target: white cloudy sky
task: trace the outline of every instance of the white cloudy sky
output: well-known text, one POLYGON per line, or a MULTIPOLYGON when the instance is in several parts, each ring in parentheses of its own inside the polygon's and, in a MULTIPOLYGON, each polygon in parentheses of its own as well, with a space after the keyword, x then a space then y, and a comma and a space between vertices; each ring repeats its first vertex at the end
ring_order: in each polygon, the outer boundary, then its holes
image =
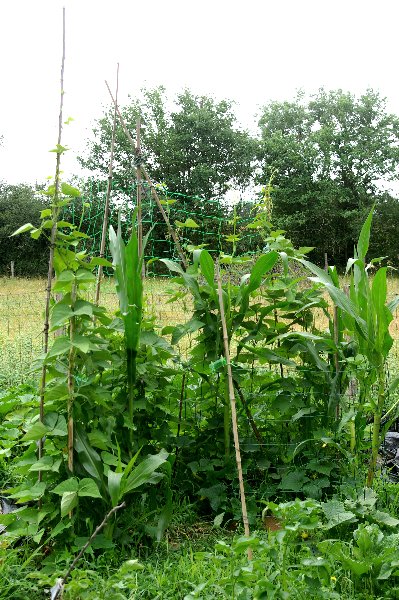
POLYGON ((399 114, 398 57, 398 29, 399 3, 395 0, 248 0, 141 0, 0 0, 0 132, 5 138, 0 152, 0 179, 13 183, 42 181, 53 173, 55 156, 47 151, 56 143, 61 51, 62 6, 66 7, 67 46, 65 76, 65 118, 72 115, 74 122, 64 129, 63 142, 71 148, 63 163, 66 176, 78 170, 73 156, 82 150, 93 120, 99 116, 108 99, 104 78, 114 86, 116 63, 120 62, 120 96, 122 101, 142 87, 163 84, 173 92, 187 86, 196 92, 237 100, 239 117, 248 125, 259 106, 271 99, 290 99, 298 88, 314 93, 321 86, 359 93, 372 86, 388 98, 390 110, 399 114))

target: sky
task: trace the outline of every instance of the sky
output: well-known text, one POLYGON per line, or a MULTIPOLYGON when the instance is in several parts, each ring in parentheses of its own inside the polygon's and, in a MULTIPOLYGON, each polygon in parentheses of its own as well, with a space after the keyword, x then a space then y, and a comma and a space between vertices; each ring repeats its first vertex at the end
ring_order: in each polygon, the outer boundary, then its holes
POLYGON ((251 127, 261 106, 271 100, 290 100, 299 88, 311 94, 322 87, 360 94, 370 87, 387 97, 389 110, 399 115, 399 87, 397 81, 397 31, 399 3, 395 0, 248 0, 241 2, 230 0, 109 0, 0 0, 0 134, 4 138, 0 150, 0 180, 12 183, 41 183, 55 171, 55 154, 48 152, 57 142, 62 46, 62 6, 66 7, 66 55, 64 89, 64 120, 71 116, 74 120, 63 130, 62 143, 71 149, 63 157, 64 178, 81 173, 75 156, 84 150, 95 119, 100 117, 109 100, 104 80, 115 88, 116 64, 120 64, 120 100, 122 104, 143 87, 164 85, 172 95, 186 87, 197 93, 236 100, 238 118, 247 127, 251 127))

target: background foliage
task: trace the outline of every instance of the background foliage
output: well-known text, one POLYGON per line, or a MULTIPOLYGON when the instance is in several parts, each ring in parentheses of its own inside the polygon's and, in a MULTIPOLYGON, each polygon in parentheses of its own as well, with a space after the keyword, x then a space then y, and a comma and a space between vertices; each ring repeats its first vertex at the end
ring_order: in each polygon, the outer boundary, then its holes
MULTIPOLYGON (((293 101, 270 102, 262 108, 257 126, 250 132, 240 126, 232 101, 215 99, 185 90, 172 99, 163 87, 144 90, 121 109, 129 129, 135 134, 137 117, 141 118, 143 155, 151 178, 171 194, 167 206, 171 221, 182 220, 182 208, 192 218, 202 220, 206 216, 206 231, 211 240, 220 235, 221 218, 228 234, 228 222, 233 216, 229 190, 240 194, 239 214, 250 214, 261 193, 260 188, 273 178, 273 226, 285 230, 296 246, 313 246, 317 248, 310 258, 320 263, 327 252, 330 263, 342 268, 352 253, 361 225, 372 205, 376 204, 374 233, 371 248, 373 256, 386 256, 392 265, 399 266, 395 241, 399 227, 399 210, 396 196, 399 152, 399 118, 388 111, 386 100, 373 90, 368 90, 360 97, 338 90, 328 92, 322 89, 312 97, 300 92, 293 101)), ((1 184, 0 189, 0 272, 8 275, 10 261, 15 260, 18 275, 41 274, 43 261, 39 259, 46 243, 37 246, 34 257, 23 240, 10 241, 8 237, 18 223, 32 220, 35 207, 45 204, 29 186, 1 184)), ((102 196, 101 185, 107 179, 113 112, 112 106, 96 121, 92 134, 79 158, 81 164, 90 174, 90 181, 78 182, 82 191, 90 185, 89 201, 97 205, 102 196), (99 183, 98 193, 94 192, 93 181, 99 183)), ((113 196, 116 203, 134 201, 134 157, 122 129, 117 126, 114 168, 114 183, 119 192, 113 196)), ((154 256, 165 256, 169 248, 160 228, 155 226, 150 244, 154 256)), ((260 240, 255 237, 241 245, 240 252, 255 252, 262 249, 260 240)), ((149 195, 144 194, 143 207, 151 225, 155 220, 149 195)), ((76 220, 80 217, 82 203, 77 198, 75 205, 76 220)), ((195 231, 191 231, 192 242, 202 242, 195 231)), ((100 210, 96 218, 99 231, 103 216, 100 210)))

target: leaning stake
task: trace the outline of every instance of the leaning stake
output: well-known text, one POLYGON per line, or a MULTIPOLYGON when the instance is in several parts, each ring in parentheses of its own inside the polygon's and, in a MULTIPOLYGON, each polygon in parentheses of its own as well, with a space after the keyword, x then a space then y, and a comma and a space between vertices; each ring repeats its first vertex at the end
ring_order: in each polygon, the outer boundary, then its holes
MULTIPOLYGON (((219 308, 222 325, 224 349, 226 364, 228 383, 228 387, 231 410, 232 425, 235 449, 241 502, 242 510, 242 516, 245 535, 249 538, 250 534, 244 485, 238 432, 235 397, 232 373, 231 369, 229 344, 223 299, 222 287, 219 266, 217 264, 217 276, 218 290, 219 308)), ((248 547, 248 559, 252 561, 252 550, 248 547)))
MULTIPOLYGON (((110 152, 106 198, 104 210, 102 233, 100 251, 100 258, 104 258, 105 250, 106 238, 108 227, 108 218, 110 198, 112 188, 113 170, 113 163, 115 139, 116 124, 117 114, 116 110, 118 97, 119 79, 119 63, 117 64, 116 85, 115 106, 114 110, 112 134, 110 152)), ((101 282, 103 269, 102 265, 99 265, 97 275, 96 289, 95 302, 97 306, 99 303, 101 282)))
MULTIPOLYGON (((173 240, 182 263, 186 269, 188 266, 187 261, 176 234, 171 225, 168 217, 161 203, 155 187, 152 182, 143 163, 141 163, 140 166, 141 172, 150 188, 153 198, 157 205, 166 224, 169 234, 173 240)), ((134 152, 135 156, 137 156, 137 151, 135 143, 127 128, 126 124, 120 112, 116 101, 113 96, 107 81, 105 82, 112 100, 115 106, 121 124, 127 138, 134 152)), ((136 168, 136 177, 137 175, 137 166, 136 168)), ((139 174, 138 179, 141 178, 139 174)))

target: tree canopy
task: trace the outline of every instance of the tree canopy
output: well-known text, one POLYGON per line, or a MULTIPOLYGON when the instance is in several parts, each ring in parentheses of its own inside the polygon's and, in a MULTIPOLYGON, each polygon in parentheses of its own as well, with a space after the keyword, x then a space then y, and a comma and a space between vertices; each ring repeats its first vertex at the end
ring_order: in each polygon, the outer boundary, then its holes
POLYGON ((15 261, 15 273, 20 276, 24 275, 35 276, 46 274, 48 261, 47 252, 47 241, 43 236, 34 243, 27 234, 14 237, 10 237, 21 225, 28 222, 38 225, 40 220, 40 211, 46 207, 46 202, 32 187, 23 184, 17 185, 10 185, 0 181, 0 273, 4 275, 10 275, 10 262, 15 261))
MULTIPOLYGON (((350 256, 364 218, 372 205, 376 205, 371 244, 374 255, 387 256, 396 267, 399 261, 395 240, 399 229, 399 203, 390 187, 399 179, 399 118, 388 111, 386 100, 371 89, 359 97, 339 90, 328 92, 322 89, 310 98, 300 92, 292 102, 268 102, 261 111, 257 132, 250 134, 239 125, 232 102, 195 94, 185 89, 171 101, 164 88, 143 90, 141 97, 133 98, 120 110, 134 138, 138 116, 143 124, 141 138, 145 163, 154 182, 162 183, 174 194, 164 200, 172 223, 181 223, 198 215, 202 225, 196 229, 180 231, 182 243, 213 243, 216 250, 232 216, 232 206, 227 202, 219 202, 231 188, 245 190, 256 184, 263 187, 272 178, 272 221, 274 228, 283 229, 297 246, 315 246, 319 250, 312 258, 321 262, 326 251, 330 262, 342 267, 350 256), (207 240, 201 233, 206 230, 207 240)), ((27 187, 0 184, 0 249, 4 258, 0 266, 5 273, 12 259, 31 274, 34 262, 25 252, 22 238, 11 242, 8 237, 21 223, 35 219, 38 200, 34 190, 27 187)), ((106 182, 114 112, 111 106, 96 122, 91 138, 80 158, 81 164, 90 170, 95 178, 106 182)), ((114 183, 119 192, 116 204, 124 198, 131 198, 135 178, 134 155, 122 127, 117 123, 114 168, 114 183)), ((152 250, 153 256, 164 256, 171 251, 162 220, 147 191, 142 197, 146 231, 154 224, 152 250)), ((256 251, 257 237, 247 238, 237 252, 256 251)), ((93 201, 100 205, 104 194, 100 185, 96 197, 93 185, 83 186, 82 190, 89 189, 93 201)), ((241 202, 240 210, 253 215, 253 202, 241 202)), ((101 210, 95 217, 99 222, 94 229, 101 231, 101 210)), ((89 230, 93 230, 93 215, 89 230)))
MULTIPOLYGON (((207 198, 222 196, 232 186, 242 188, 250 184, 256 143, 246 131, 239 127, 231 102, 227 100, 217 101, 208 96, 198 96, 187 90, 177 95, 173 103, 168 97, 163 87, 150 90, 143 90, 142 97, 132 99, 121 111, 129 130, 135 133, 137 117, 141 117, 143 123, 141 138, 144 155, 150 174, 154 181, 163 183, 174 192, 207 198)), ((92 139, 88 141, 86 152, 79 160, 83 167, 107 175, 113 116, 113 106, 95 124, 92 139)), ((134 179, 133 153, 119 122, 116 137, 114 168, 115 180, 126 185, 134 179)))
POLYGON ((350 254, 365 213, 379 197, 381 182, 397 181, 399 170, 399 118, 387 112, 386 101, 371 89, 359 98, 340 90, 329 92, 321 90, 307 102, 303 94, 299 94, 293 102, 272 102, 264 107, 259 123, 261 138, 259 156, 262 166, 259 181, 265 181, 272 175, 274 183, 274 216, 276 224, 289 232, 295 243, 319 247, 322 252, 327 252, 336 263, 342 264, 350 254))

